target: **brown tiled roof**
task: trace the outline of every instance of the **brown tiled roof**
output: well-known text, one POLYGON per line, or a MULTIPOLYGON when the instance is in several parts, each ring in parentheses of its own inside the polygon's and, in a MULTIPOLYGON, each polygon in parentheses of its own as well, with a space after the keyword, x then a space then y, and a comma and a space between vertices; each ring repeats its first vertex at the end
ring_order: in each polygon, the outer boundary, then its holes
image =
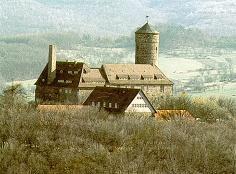
POLYGON ((91 105, 93 101, 94 102, 97 104, 99 101, 100 103, 100 104, 102 107, 105 101, 105 105, 106 103, 105 109, 112 112, 124 112, 125 110, 133 100, 136 96, 141 90, 139 89, 122 88, 104 87, 96 87, 89 96, 84 103, 84 105, 91 105), (112 103, 112 108, 109 108, 109 103, 112 103), (115 103, 117 103, 118 108, 115 108, 115 103))
POLYGON ((86 64, 78 62, 63 62, 57 61, 56 70, 56 77, 52 84, 47 84, 47 64, 46 66, 42 72, 39 78, 36 82, 35 84, 41 86, 50 86, 61 87, 76 88, 80 86, 85 87, 87 87, 104 86, 106 81, 103 77, 100 72, 100 69, 90 69, 86 64))
POLYGON ((162 73, 158 67, 147 64, 104 64, 102 67, 106 75, 106 77, 109 83, 112 84, 121 84, 126 85, 135 84, 139 85, 146 84, 151 84, 155 85, 160 84, 164 84, 173 85, 173 83, 162 73), (133 79, 129 78, 128 80, 124 80, 117 78, 117 75, 122 75, 120 74, 125 74, 127 77, 127 75, 130 77, 139 77, 139 81, 138 79, 133 79), (159 78, 155 78, 155 76, 160 76, 163 78, 161 79, 159 78), (149 78, 145 80, 146 77, 147 78, 147 77, 149 78), (141 76, 145 78, 141 78, 141 76))
POLYGON ((51 84, 47 84, 47 75, 48 65, 46 65, 40 76, 36 82, 35 84, 41 86, 46 86, 65 87, 72 87, 74 88, 78 86, 79 84, 80 79, 83 67, 83 63, 77 62, 63 62, 57 61, 56 66, 56 77, 52 83, 51 84), (71 73, 68 72, 71 71, 71 73), (78 72, 76 73, 73 72, 78 72))
POLYGON ((143 34, 150 33, 158 34, 158 33, 153 27, 148 24, 150 23, 146 23, 146 24, 136 31, 135 33, 139 34, 143 34))
POLYGON ((89 72, 83 73, 82 74, 82 79, 79 85, 79 87, 85 87, 90 88, 88 87, 104 86, 106 81, 102 74, 100 69, 96 68, 92 69, 89 70, 89 72))
POLYGON ((39 78, 35 84, 39 86, 52 86, 57 87, 76 88, 78 87, 93 88, 97 86, 104 86, 106 82, 110 83, 112 85, 148 85, 146 84, 154 85, 165 84, 170 85, 174 84, 160 71, 160 69, 154 66, 147 64, 106 64, 101 67, 103 68, 89 68, 86 64, 79 62, 63 62, 57 61, 56 70, 56 77, 51 84, 47 84, 47 65, 46 65, 39 78))

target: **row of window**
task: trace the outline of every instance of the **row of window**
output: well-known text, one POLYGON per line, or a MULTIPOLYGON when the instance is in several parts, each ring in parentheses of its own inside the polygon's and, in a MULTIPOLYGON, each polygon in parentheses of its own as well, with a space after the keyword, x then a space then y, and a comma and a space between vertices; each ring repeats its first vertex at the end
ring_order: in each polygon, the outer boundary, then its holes
POLYGON ((153 76, 151 75, 149 76, 150 75, 146 76, 142 75, 139 77, 134 77, 136 78, 129 76, 131 75, 116 75, 116 79, 121 80, 154 80, 152 79, 156 80, 160 80, 163 79, 163 76, 160 74, 156 75, 153 76))
POLYGON ((164 78, 139 78, 133 79, 127 78, 121 77, 123 78, 119 77, 120 78, 117 77, 118 80, 160 80, 164 78))
POLYGON ((58 83, 64 83, 71 84, 73 82, 70 80, 58 80, 58 83))
POLYGON ((132 104, 132 107, 139 108, 144 108, 148 107, 147 104, 132 104))
MULTIPOLYGON (((67 71, 68 74, 78 74, 80 72, 78 71, 67 71)), ((66 71, 60 70, 61 75, 63 72, 67 72, 66 71)))
MULTIPOLYGON (((68 72, 67 73, 72 75, 76 74, 80 74, 78 73, 82 70, 80 69, 75 71, 68 70, 70 71, 66 71, 64 70, 65 71, 61 70, 59 71, 61 75, 62 74, 64 73, 68 72)), ((83 72, 84 73, 90 72, 89 71, 84 69, 83 72)))
POLYGON ((139 96, 138 95, 137 99, 143 99, 143 97, 139 96))
POLYGON ((62 93, 72 93, 72 89, 59 89, 59 92, 62 93))
POLYGON ((114 108, 118 108, 118 104, 116 103, 109 103, 103 102, 99 102, 95 103, 97 102, 92 102, 92 106, 94 106, 101 107, 101 106, 105 107, 114 108))

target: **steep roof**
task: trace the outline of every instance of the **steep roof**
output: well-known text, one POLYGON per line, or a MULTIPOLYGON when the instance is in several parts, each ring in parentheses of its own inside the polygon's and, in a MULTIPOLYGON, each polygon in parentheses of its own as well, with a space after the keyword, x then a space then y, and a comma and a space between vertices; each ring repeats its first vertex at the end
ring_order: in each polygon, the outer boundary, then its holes
POLYGON ((130 104, 137 95, 139 92, 143 92, 139 89, 124 88, 106 87, 96 87, 89 96, 84 103, 84 105, 91 105, 92 102, 96 102, 94 103, 100 102, 102 107, 104 101, 107 105, 104 108, 109 111, 116 112, 123 112, 130 104), (110 103, 112 103, 113 107, 111 108, 108 107, 109 102, 110 103), (115 109, 114 104, 117 103, 118 108, 116 108, 115 109))
POLYGON ((47 84, 47 75, 48 65, 46 65, 40 76, 36 82, 35 85, 42 86, 48 86, 63 87, 72 88, 83 87, 87 87, 104 86, 106 81, 103 77, 101 71, 100 73, 100 69, 94 68, 95 69, 90 69, 86 64, 79 62, 63 62, 57 61, 56 66, 56 77, 52 83, 51 84, 47 84))
POLYGON ((106 81, 102 74, 101 69, 97 68, 92 68, 86 73, 82 73, 81 77, 82 79, 79 85, 79 87, 89 87, 104 86, 106 81))
POLYGON ((173 81, 172 83, 160 70, 157 66, 153 66, 148 64, 104 64, 102 67, 106 75, 107 81, 111 84, 115 84, 132 85, 130 84, 136 85, 134 84, 140 85, 145 84, 143 85, 150 84, 156 85, 158 84, 162 84, 173 85, 173 81))
POLYGON ((57 61, 56 66, 56 77, 54 80, 51 84, 47 84, 47 77, 48 65, 46 65, 40 76, 36 82, 35 85, 43 86, 47 86, 64 87, 76 87, 79 85, 80 79, 82 72, 82 68, 83 70, 84 63, 78 62, 63 62, 57 61), (76 71, 77 72, 76 74, 72 73, 76 71), (71 72, 71 73, 68 72, 72 71, 71 72))
POLYGON ((142 34, 149 33, 158 34, 158 32, 151 26, 150 26, 148 22, 135 32, 137 34, 142 34))

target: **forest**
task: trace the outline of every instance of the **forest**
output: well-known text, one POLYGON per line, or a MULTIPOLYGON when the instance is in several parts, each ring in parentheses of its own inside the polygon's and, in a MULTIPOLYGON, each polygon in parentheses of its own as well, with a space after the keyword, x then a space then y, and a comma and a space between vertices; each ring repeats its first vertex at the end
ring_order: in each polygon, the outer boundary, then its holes
POLYGON ((229 98, 193 98, 186 95, 161 98, 152 101, 155 107, 162 109, 172 108, 179 109, 188 109, 193 116, 201 119, 197 121, 177 117, 171 120, 158 120, 154 117, 150 117, 133 114, 125 114, 116 115, 110 114, 102 110, 92 109, 84 109, 79 111, 73 110, 62 110, 47 112, 39 111, 34 107, 34 103, 27 103, 24 98, 24 91, 20 85, 5 88, 0 98, 0 173, 16 173, 20 174, 29 173, 41 174, 46 173, 171 173, 235 173, 236 169, 236 101, 229 98))

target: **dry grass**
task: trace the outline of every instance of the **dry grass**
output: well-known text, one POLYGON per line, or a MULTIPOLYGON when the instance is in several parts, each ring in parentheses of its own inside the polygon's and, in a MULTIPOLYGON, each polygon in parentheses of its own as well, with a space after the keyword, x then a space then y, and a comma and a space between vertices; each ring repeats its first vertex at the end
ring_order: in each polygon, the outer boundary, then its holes
POLYGON ((17 108, 18 105, 12 108, 6 107, 2 107, 0 113, 0 173, 225 173, 234 173, 236 170, 236 123, 234 120, 228 121, 222 121, 210 124, 203 122, 195 122, 182 119, 170 121, 158 121, 152 117, 145 117, 132 115, 126 116, 114 116, 102 111, 93 110, 88 108, 80 110, 63 110, 63 112, 40 112, 28 107, 17 108))

